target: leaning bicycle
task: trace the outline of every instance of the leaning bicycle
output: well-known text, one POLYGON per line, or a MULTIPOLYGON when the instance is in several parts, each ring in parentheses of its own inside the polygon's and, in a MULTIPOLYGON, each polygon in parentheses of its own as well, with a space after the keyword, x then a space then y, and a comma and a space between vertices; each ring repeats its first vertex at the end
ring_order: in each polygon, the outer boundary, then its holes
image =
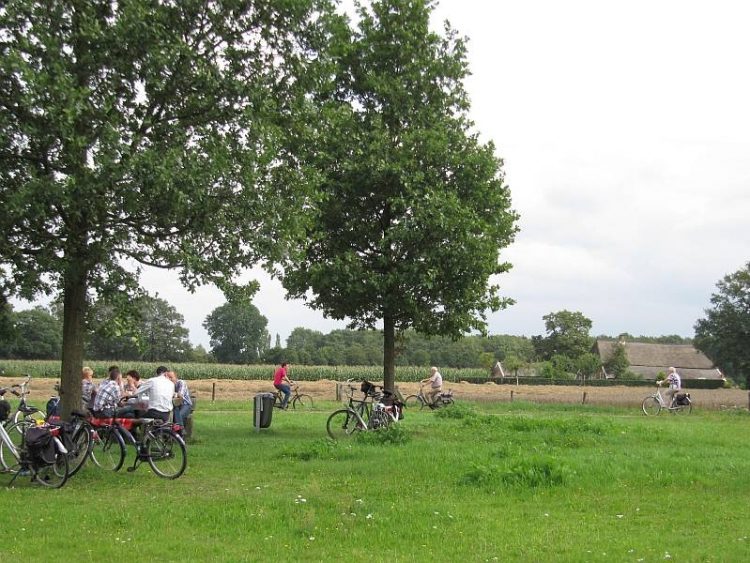
POLYGON ((32 482, 50 488, 60 488, 65 484, 69 476, 68 453, 59 437, 61 432, 59 427, 48 425, 31 426, 28 421, 19 421, 25 428, 14 428, 15 424, 8 429, 0 424, 0 459, 4 471, 13 476, 8 486, 12 485, 18 477, 29 476, 32 482))
POLYGON ((361 431, 375 430, 386 427, 396 419, 382 402, 374 400, 377 395, 377 387, 364 380, 359 389, 364 393, 363 399, 354 399, 353 394, 355 388, 350 385, 349 390, 347 407, 334 411, 327 420, 326 427, 328 435, 335 440, 348 438, 361 431))
POLYGON ((178 432, 179 426, 171 423, 149 418, 97 418, 91 419, 97 434, 93 444, 91 456, 97 466, 116 472, 122 467, 126 453, 126 444, 134 446, 136 451, 133 465, 127 468, 128 472, 135 471, 140 464, 146 462, 157 476, 168 479, 176 479, 183 474, 187 466, 187 449, 184 441, 178 432))
POLYGON ((668 405, 661 393, 661 386, 657 383, 656 392, 644 399, 642 403, 642 410, 645 415, 655 416, 659 414, 663 409, 673 414, 682 415, 689 415, 692 411, 692 402, 689 393, 679 393, 675 394, 672 404, 668 405))

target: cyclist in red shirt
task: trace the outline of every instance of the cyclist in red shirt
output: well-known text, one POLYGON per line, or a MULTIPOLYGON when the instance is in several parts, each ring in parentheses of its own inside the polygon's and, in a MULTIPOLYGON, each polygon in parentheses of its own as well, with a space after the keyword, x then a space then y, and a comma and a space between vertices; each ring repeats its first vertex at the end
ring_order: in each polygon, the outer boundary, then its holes
POLYGON ((291 382, 287 376, 287 363, 283 362, 276 370, 274 374, 274 387, 282 392, 284 395, 281 406, 282 410, 287 408, 289 399, 291 395, 291 382))

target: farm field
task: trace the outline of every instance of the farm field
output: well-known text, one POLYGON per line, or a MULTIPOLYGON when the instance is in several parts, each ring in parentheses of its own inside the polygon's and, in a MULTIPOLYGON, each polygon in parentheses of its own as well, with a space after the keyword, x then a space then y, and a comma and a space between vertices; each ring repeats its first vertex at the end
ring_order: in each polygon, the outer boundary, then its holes
MULTIPOLYGON (((88 465, 61 490, 41 490, 25 482, 3 492, 4 521, 0 560, 44 559, 51 553, 81 561, 183 560, 216 561, 741 561, 750 560, 750 438, 746 432, 750 417, 745 409, 698 410, 688 417, 663 415, 648 418, 630 408, 611 406, 461 401, 454 409, 438 412, 411 412, 396 428, 345 443, 331 443, 325 436, 325 421, 338 402, 318 400, 312 412, 274 411, 271 428, 255 432, 248 401, 224 400, 200 402, 186 474, 176 481, 161 480, 143 466, 135 472, 107 473, 88 465)), ((11 479, 0 473, 0 485, 11 479)))
MULTIPOLYGON (((458 382, 445 384, 445 389, 453 389, 456 399, 483 402, 497 402, 524 401, 528 402, 582 404, 585 399, 587 405, 606 406, 617 406, 639 408, 644 397, 652 393, 655 388, 620 386, 607 387, 539 385, 497 385, 493 383, 477 384, 458 382)), ((190 390, 201 401, 219 400, 250 401, 256 393, 274 391, 271 380, 235 380, 215 379, 188 380, 190 390)), ((696 409, 728 409, 748 407, 748 392, 740 389, 689 389, 696 409)), ((42 409, 48 398, 55 393, 54 386, 60 378, 33 377, 29 401, 42 409)), ((301 391, 321 400, 335 400, 337 381, 322 379, 315 381, 299 381, 301 391)), ((419 391, 419 383, 397 381, 398 388, 404 396, 419 391)), ((21 377, 0 377, 0 387, 22 382, 21 377)), ((374 378, 374 382, 383 383, 374 378)))

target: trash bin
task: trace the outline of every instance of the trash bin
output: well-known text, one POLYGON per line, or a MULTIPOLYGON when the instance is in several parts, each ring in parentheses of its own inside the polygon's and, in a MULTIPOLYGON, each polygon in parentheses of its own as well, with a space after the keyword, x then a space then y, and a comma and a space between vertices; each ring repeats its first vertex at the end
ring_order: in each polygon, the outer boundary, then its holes
POLYGON ((257 429, 270 427, 272 418, 274 399, 274 393, 259 393, 254 396, 253 415, 254 427, 257 429))

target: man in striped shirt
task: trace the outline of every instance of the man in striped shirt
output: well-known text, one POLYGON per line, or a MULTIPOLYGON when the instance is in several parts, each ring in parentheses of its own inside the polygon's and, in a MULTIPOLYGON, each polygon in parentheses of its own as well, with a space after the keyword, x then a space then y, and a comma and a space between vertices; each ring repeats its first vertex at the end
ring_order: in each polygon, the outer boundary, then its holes
POLYGON ((93 405, 92 410, 95 414, 107 416, 114 416, 117 408, 122 397, 121 376, 121 371, 117 368, 112 368, 109 373, 109 377, 99 388, 96 394, 93 405))

